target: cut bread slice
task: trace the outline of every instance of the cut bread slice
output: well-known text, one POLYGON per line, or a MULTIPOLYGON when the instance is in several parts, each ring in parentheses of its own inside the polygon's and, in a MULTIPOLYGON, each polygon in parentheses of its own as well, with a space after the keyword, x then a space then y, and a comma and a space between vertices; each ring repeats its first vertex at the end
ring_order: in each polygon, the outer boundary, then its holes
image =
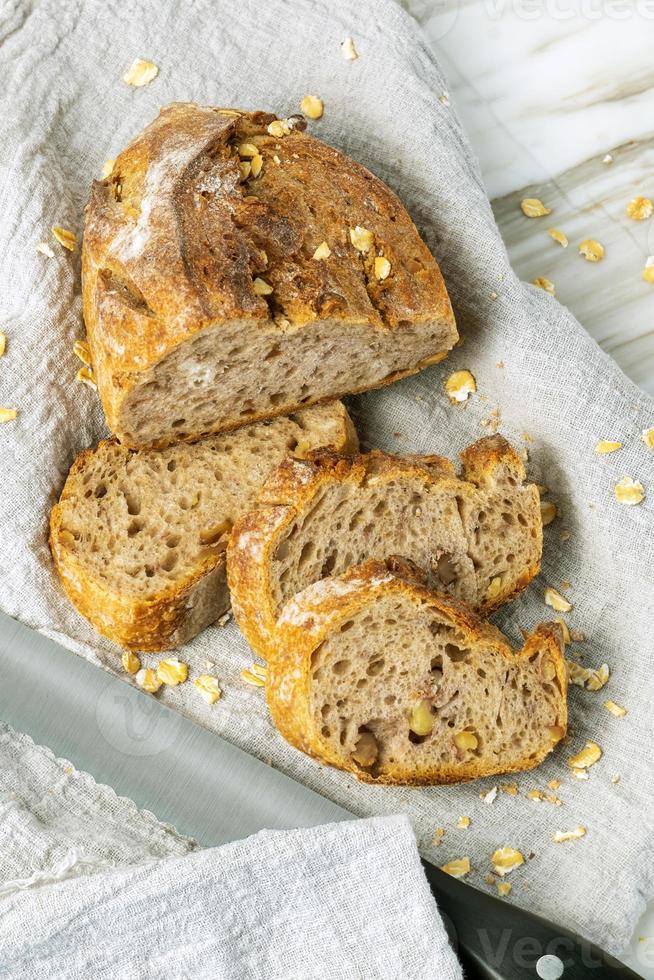
POLYGON ((141 448, 232 429, 261 418, 289 414, 312 403, 383 385, 442 360, 458 338, 451 305, 437 264, 404 207, 392 191, 364 167, 314 137, 265 113, 177 103, 170 105, 116 157, 111 175, 93 184, 86 211, 82 263, 83 306, 95 377, 109 427, 124 445, 141 448))
POLYGON ((156 651, 174 648, 191 638, 229 609, 225 570, 225 546, 233 523, 251 503, 269 472, 289 453, 300 455, 324 445, 346 452, 356 449, 356 433, 344 406, 337 402, 264 423, 256 423, 230 434, 210 437, 195 444, 178 444, 165 450, 130 451, 111 439, 81 453, 73 464, 58 502, 52 509, 50 543, 55 565, 65 590, 73 605, 99 632, 126 649, 156 651))
POLYGON ((462 600, 485 615, 518 594, 539 570, 542 546, 542 528, 537 487, 524 484, 525 472, 521 459, 505 439, 497 435, 479 440, 463 452, 460 478, 449 460, 436 456, 398 458, 377 451, 347 459, 323 452, 303 461, 287 460, 273 472, 259 494, 256 506, 235 524, 228 551, 228 576, 235 616, 252 648, 266 659, 275 645, 276 623, 285 602, 314 582, 371 558, 381 560, 392 554, 405 556, 427 572, 429 584, 462 600))
POLYGON ((268 667, 266 690, 272 720, 288 742, 322 762, 350 772, 367 782, 419 785, 454 782, 536 767, 565 735, 567 677, 561 625, 541 624, 516 653, 502 634, 451 597, 431 591, 392 561, 383 563, 371 561, 308 587, 285 606, 279 623, 283 640, 268 667))

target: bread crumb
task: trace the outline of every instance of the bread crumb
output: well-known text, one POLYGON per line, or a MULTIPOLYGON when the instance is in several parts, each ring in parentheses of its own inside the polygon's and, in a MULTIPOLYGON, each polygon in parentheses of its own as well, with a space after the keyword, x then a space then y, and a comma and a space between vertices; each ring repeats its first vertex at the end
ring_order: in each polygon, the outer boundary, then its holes
POLYGON ((439 847, 446 832, 444 828, 440 827, 436 827, 432 840, 432 846, 439 847))
POLYGON ((557 516, 557 506, 551 501, 541 501, 540 507, 541 513, 541 519, 543 527, 547 526, 555 520, 557 516))
POLYGON ((446 381, 445 389, 452 404, 462 403, 466 401, 470 395, 477 390, 475 378, 469 370, 459 370, 450 375, 446 381))
POLYGON ((497 889, 498 893, 501 897, 505 897, 509 895, 511 891, 512 887, 510 882, 499 881, 497 884, 497 889))
POLYGON ((469 829, 471 822, 471 817, 464 815, 459 817, 457 824, 457 829, 469 829))
POLYGON ((604 257, 605 251, 601 243, 596 240, 590 239, 586 239, 581 242, 578 247, 579 254, 585 258, 589 262, 595 263, 599 261, 604 257))
POLYGON ((613 161, 613 156, 609 153, 608 153, 602 158, 602 163, 606 165, 610 165, 613 161))
POLYGON ((645 499, 645 492, 642 484, 638 481, 634 481, 631 477, 625 476, 623 479, 614 485, 614 493, 616 501, 623 505, 631 506, 640 504, 645 499))
POLYGON ((654 255, 651 255, 647 258, 645 266, 642 273, 642 279, 649 283, 654 283, 654 255))
POLYGON ((340 49, 342 58, 347 61, 351 61, 356 60, 359 56, 356 50, 354 42, 351 36, 348 36, 341 44, 340 49))
POLYGON ((617 774, 613 776, 612 776, 610 780, 612 784, 616 785, 620 782, 621 776, 617 774))
POLYGON ((450 102, 449 93, 444 91, 438 98, 439 103, 444 106, 449 106, 450 102))
POLYGON ((7 340, 5 332, 0 331, 0 357, 4 356, 6 349, 6 344, 7 340))
POLYGON ((232 614, 229 610, 221 616, 216 622, 216 626, 223 627, 232 619, 232 614))
POLYGON ((610 700, 604 701, 604 706, 606 710, 616 717, 623 717, 627 714, 627 710, 623 707, 610 700))
POLYGON ((157 66, 153 63, 142 59, 135 59, 121 80, 126 84, 135 87, 142 87, 147 85, 157 77, 159 70, 157 66))
POLYGON ((76 379, 95 390, 98 389, 92 367, 87 365, 77 370, 76 379))
POLYGON ((626 212, 629 218, 636 221, 642 221, 650 218, 654 210, 654 205, 651 199, 641 196, 637 196, 628 203, 626 207, 626 212))
POLYGON ((583 632, 572 629, 570 632, 570 637, 572 642, 578 643, 586 641, 586 636, 583 632))
POLYGON ((501 361, 497 361, 495 365, 497 369, 502 369, 505 367, 504 362, 500 360, 501 361))
POLYGON ((487 793, 480 792, 480 797, 484 803, 491 805, 497 797, 498 790, 498 786, 493 786, 487 793))
POLYGON ((560 535, 560 539, 563 543, 564 542, 570 539, 571 535, 571 531, 569 529, 565 528, 561 531, 560 535))
POLYGON ((642 430, 641 437, 642 440, 648 448, 654 448, 654 427, 642 430))
POLYGON ((76 251, 77 245, 76 233, 60 226, 53 226, 51 230, 54 237, 63 247, 72 252, 76 251))
POLYGON ((468 858, 467 856, 460 859, 453 860, 441 866, 440 870, 455 878, 463 878, 469 873, 471 869, 469 856, 468 858))
POLYGON ((558 229, 554 228, 548 229, 548 234, 552 239, 558 243, 564 248, 568 247, 569 242, 567 237, 564 232, 558 229))
POLYGON ((36 251, 50 258, 54 258, 54 252, 49 244, 45 242, 40 242, 36 247, 36 251))
POLYGON ((322 117, 324 110, 324 104, 322 99, 314 95, 307 95, 302 98, 300 105, 301 112, 308 118, 312 120, 317 120, 322 117))
POLYGON ((617 451, 622 448, 623 443, 615 441, 601 440, 595 446, 593 451, 597 454, 609 454, 617 451))
POLYGON ((571 603, 557 591, 550 587, 546 587, 544 594, 544 600, 546 604, 558 612, 569 612, 573 608, 571 603))
POLYGON ((532 218, 540 217, 550 214, 552 209, 546 207, 540 199, 532 198, 527 198, 520 201, 520 206, 523 212, 527 217, 532 218))

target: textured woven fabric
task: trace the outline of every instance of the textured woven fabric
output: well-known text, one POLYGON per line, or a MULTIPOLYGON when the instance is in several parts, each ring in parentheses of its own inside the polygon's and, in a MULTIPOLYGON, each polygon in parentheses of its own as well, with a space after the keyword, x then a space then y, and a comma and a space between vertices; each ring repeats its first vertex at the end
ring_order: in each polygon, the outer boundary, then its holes
POLYGON ((22 736, 0 724, 0 976, 18 980, 113 978, 146 980, 172 977, 247 980, 311 980, 409 977, 416 980, 462 980, 422 868, 407 817, 372 818, 299 831, 261 833, 238 843, 202 850, 156 819, 22 736))
POLYGON ((474 866, 469 881, 484 889, 494 848, 507 844, 535 856, 512 875, 514 900, 617 950, 626 942, 644 900, 653 890, 652 785, 649 746, 654 682, 651 633, 653 550, 654 453, 640 440, 641 429, 654 425, 653 401, 633 386, 554 298, 517 280, 510 268, 478 171, 452 106, 442 96, 447 84, 415 23, 389 0, 267 0, 197 0, 193 4, 138 0, 130 4, 17 0, 5 4, 0 53, 3 82, 0 152, 4 155, 0 240, 2 327, 8 335, 7 353, 0 366, 0 404, 19 408, 19 420, 3 427, 0 440, 2 605, 9 612, 108 670, 119 671, 117 649, 100 639, 67 603, 54 577, 47 545, 47 513, 76 454, 104 433, 95 393, 75 383, 72 340, 80 334, 79 257, 56 247, 51 260, 35 251, 55 223, 79 231, 90 178, 166 103, 175 99, 270 109, 288 115, 306 92, 321 94, 326 114, 311 130, 369 167, 400 194, 441 265, 465 342, 446 361, 404 382, 352 401, 363 444, 401 452, 439 452, 451 456, 488 430, 480 424, 499 408, 501 433, 529 449, 531 478, 548 486, 561 516, 546 529, 543 572, 524 596, 494 619, 517 644, 520 630, 552 615, 543 602, 544 587, 568 581, 573 609, 567 620, 589 640, 571 647, 570 655, 593 667, 608 662, 612 677, 604 691, 570 690, 572 737, 538 771, 519 777, 520 796, 500 793, 491 805, 479 799, 495 782, 422 790, 372 788, 320 767, 288 747, 271 728, 260 690, 244 686, 238 676, 252 655, 234 626, 209 629, 180 653, 200 673, 207 657, 214 662, 227 696, 209 709, 189 684, 160 694, 167 703, 359 814, 408 813, 426 855, 439 863, 468 853, 474 866), (444 378, 457 368, 469 368, 479 389, 464 406, 451 406, 443 391, 444 378), (599 742, 605 754, 586 780, 574 780, 566 761, 588 738, 599 742), (135 56, 154 60, 161 73, 146 89, 128 88, 120 79, 135 56), (639 507, 619 506, 612 485, 626 474, 641 481, 650 494, 639 507), (525 797, 558 778, 561 807, 525 797), (607 457, 593 454, 598 439, 621 440, 625 448, 607 457), (555 845, 552 834, 583 825, 585 838, 555 845), (359 60, 343 61, 338 46, 346 35, 354 37, 359 60), (615 718, 602 707, 607 697, 629 709, 626 718, 615 718), (447 831, 438 851, 430 845, 436 825, 447 831), (470 831, 454 828, 460 814, 472 816, 470 831))

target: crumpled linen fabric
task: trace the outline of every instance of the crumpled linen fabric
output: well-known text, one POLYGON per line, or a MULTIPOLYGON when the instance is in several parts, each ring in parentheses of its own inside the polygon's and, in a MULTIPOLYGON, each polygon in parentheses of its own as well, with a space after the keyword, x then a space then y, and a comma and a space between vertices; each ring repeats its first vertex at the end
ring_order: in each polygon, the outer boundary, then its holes
POLYGON ((210 659, 228 696, 210 710, 189 684, 161 692, 161 700, 360 815, 406 812, 426 856, 440 863, 467 853, 472 861, 471 883, 486 889, 492 851, 506 844, 534 856, 513 874, 509 899, 565 924, 614 951, 623 947, 654 883, 652 780, 649 753, 654 677, 652 670, 651 589, 654 572, 654 454, 639 437, 654 421, 654 402, 630 382, 556 299, 517 280, 509 265, 477 166, 446 92, 447 84, 419 28, 392 0, 267 0, 198 0, 191 4, 137 0, 128 6, 87 0, 61 5, 52 0, 9 0, 0 21, 2 188, 0 240, 0 323, 9 340, 0 367, 0 404, 19 408, 18 420, 1 428, 0 552, 1 608, 107 670, 120 673, 118 650, 93 631, 68 604, 54 575, 47 542, 47 516, 76 454, 106 433, 96 394, 76 383, 72 341, 82 334, 78 256, 51 242, 56 254, 50 260, 35 250, 54 224, 80 231, 90 180, 168 101, 181 100, 292 113, 307 92, 324 98, 325 114, 310 130, 369 167, 399 194, 442 267, 464 342, 444 362, 400 383, 350 401, 363 444, 397 452, 435 452, 452 457, 490 429, 486 420, 499 420, 499 431, 529 452, 529 478, 548 486, 560 516, 546 529, 542 573, 521 598, 493 618, 517 645, 523 629, 554 615, 542 600, 547 584, 564 591, 574 607, 566 620, 588 640, 571 646, 569 656, 592 668, 608 662, 612 679, 601 692, 570 689, 571 736, 537 771, 518 776, 519 796, 500 793, 490 805, 480 798, 503 780, 431 789, 389 789, 359 785, 347 775, 326 770, 288 747, 272 729, 260 691, 243 685, 238 676, 253 657, 234 625, 210 628, 179 652, 195 676, 210 659), (442 388, 448 373, 465 367, 473 373, 478 389, 465 405, 451 406, 442 388), (585 779, 576 779, 566 761, 590 739, 601 745, 604 754, 585 779), (130 88, 120 79, 136 56, 156 62, 160 75, 146 88, 130 88), (619 506, 612 488, 625 474, 643 483, 648 495, 638 507, 619 506), (558 778, 561 806, 525 797, 558 778), (621 452, 601 457, 592 451, 599 438, 623 441, 621 452), (584 838, 556 845, 553 834, 585 826, 584 838), (359 59, 345 62, 339 46, 346 36, 353 37, 359 59), (602 705, 609 698, 629 710, 616 719, 602 705), (473 818, 468 833, 454 827, 462 813, 473 818), (431 843, 435 826, 447 828, 438 850, 431 843))
POLYGON ((306 980, 410 977, 423 980, 462 980, 461 971, 427 883, 408 818, 402 816, 373 818, 292 831, 263 831, 240 842, 204 849, 83 772, 0 723, 0 977, 16 980, 115 978, 150 980, 171 977, 252 980, 306 980))

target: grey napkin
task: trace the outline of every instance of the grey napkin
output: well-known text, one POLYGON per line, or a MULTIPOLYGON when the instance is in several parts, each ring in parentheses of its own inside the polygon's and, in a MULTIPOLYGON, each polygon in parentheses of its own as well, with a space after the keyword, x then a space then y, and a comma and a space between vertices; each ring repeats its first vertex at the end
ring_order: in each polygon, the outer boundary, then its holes
POLYGON ((241 842, 203 851, 149 814, 23 736, 0 724, 0 976, 17 980, 42 980, 45 976, 73 980, 185 978, 189 980, 322 980, 327 977, 349 980, 410 978, 416 980, 461 980, 462 975, 430 892, 407 817, 376 818, 289 832, 262 832, 241 842))
MULTIPOLYGON (((652 633, 654 454, 640 439, 641 430, 654 425, 654 403, 621 374, 565 309, 544 292, 519 282, 510 269, 476 165, 446 93, 446 84, 416 24, 390 0, 254 0, 177 3, 136 0, 128 6, 90 0, 61 5, 54 0, 18 0, 6 5, 0 29, 2 188, 0 242, 2 326, 8 337, 7 353, 0 363, 0 405, 19 408, 18 420, 0 429, 2 608, 106 669, 120 672, 118 650, 98 637, 67 603, 54 576, 47 546, 47 516, 76 454, 104 433, 96 394, 76 383, 72 341, 81 334, 78 257, 54 243, 51 260, 35 250, 54 224, 82 231, 82 211, 91 178, 171 99, 263 108, 289 115, 307 92, 324 98, 325 114, 311 131, 352 155, 389 183, 404 201, 442 267, 465 342, 445 362, 407 381, 354 400, 352 407, 365 445, 401 452, 437 451, 450 457, 494 426, 529 452, 531 478, 548 486, 560 516, 547 528, 542 574, 522 598, 495 619, 517 644, 520 630, 555 614, 542 601, 546 584, 564 591, 574 606, 566 620, 589 639, 570 648, 570 657, 594 668, 608 662, 612 679, 602 691, 570 690, 572 737, 541 768, 518 778, 519 794, 482 798, 503 780, 424 790, 372 788, 322 767, 290 749, 271 728, 260 689, 245 686, 238 677, 253 657, 234 626, 209 629, 179 653, 197 675, 212 661, 226 695, 208 708, 189 684, 162 692, 163 701, 361 815, 406 812, 426 855, 439 863, 467 855, 472 861, 471 884, 494 890, 490 856, 500 845, 519 848, 528 860, 511 875, 511 900, 566 924, 615 951, 623 947, 654 883, 654 849, 651 753, 652 633), (451 406, 443 390, 444 378, 460 367, 473 371, 478 389, 465 405, 451 406), (120 80, 136 56, 156 62, 160 74, 147 88, 131 89, 120 80), (590 739, 604 752, 585 780, 576 779, 566 760, 590 739), (641 482, 649 495, 632 508, 616 503, 612 486, 625 475, 641 482), (593 453, 598 439, 621 440, 623 449, 606 457, 593 453), (352 35, 359 58, 348 62, 341 57, 340 43, 352 35), (553 843, 554 833, 585 827, 582 839, 553 843), (562 805, 526 797, 531 789, 556 794, 562 805), (628 709, 626 717, 615 717, 603 707, 607 698, 628 709), (438 849, 431 844, 437 826, 447 831, 438 849), (469 830, 456 829, 461 815, 471 816, 469 830)), ((570 258, 584 275, 583 260, 570 249, 570 258)))

